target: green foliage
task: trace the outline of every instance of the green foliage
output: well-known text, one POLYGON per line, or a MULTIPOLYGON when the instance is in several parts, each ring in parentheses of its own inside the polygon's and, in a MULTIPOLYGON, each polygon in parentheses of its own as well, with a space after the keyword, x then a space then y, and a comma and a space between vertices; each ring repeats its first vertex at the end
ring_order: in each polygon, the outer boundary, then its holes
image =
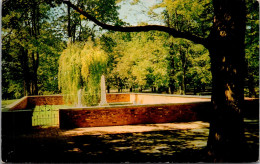
POLYGON ((173 0, 175 1, 169 0, 162 0, 161 2, 153 6, 148 13, 153 16, 156 16, 160 19, 164 20, 165 24, 170 27, 172 27, 179 31, 192 31, 192 34, 193 33, 206 38, 207 35, 209 35, 211 25, 212 27, 213 13, 213 8, 212 1, 210 0, 203 0, 205 1, 197 0, 173 0), (155 11, 154 10, 159 8, 163 8, 164 12, 160 15, 158 17, 155 11))
POLYGON ((169 70, 170 82, 171 92, 176 91, 182 94, 186 94, 186 90, 193 90, 194 94, 197 92, 203 91, 206 86, 210 86, 212 77, 211 78, 209 51, 201 45, 194 44, 188 40, 182 39, 176 39, 171 37, 167 40, 171 50, 169 58, 168 59, 171 63, 169 70))
POLYGON ((77 104, 78 96, 77 98, 77 93, 79 89, 83 89, 82 98, 82 104, 87 105, 95 105, 99 102, 100 98, 100 80, 101 76, 105 71, 107 63, 107 57, 105 52, 100 48, 99 44, 95 44, 90 40, 86 41, 88 42, 83 43, 77 42, 79 43, 69 43, 67 48, 63 51, 59 61, 59 78, 58 76, 59 83, 59 87, 64 95, 65 95, 66 101, 72 103, 77 104))
POLYGON ((16 1, 10 0, 12 1, 6 1, 3 6, 2 29, 2 56, 3 70, 2 74, 3 80, 3 98, 19 98, 26 95, 49 93, 58 93, 58 85, 56 78, 57 80, 57 72, 58 68, 56 62, 59 57, 59 52, 64 48, 61 40, 61 36, 52 25, 49 12, 52 5, 41 1, 30 1, 26 0, 16 1))
POLYGON ((210 86, 211 82, 210 63, 208 51, 203 46, 194 44, 184 39, 175 39, 163 33, 152 31, 152 32, 130 33, 132 34, 124 33, 108 33, 103 36, 103 45, 108 52, 110 62, 108 65, 107 77, 108 85, 114 86, 120 89, 124 86, 128 88, 134 88, 139 87, 139 89, 152 88, 156 88, 162 91, 168 92, 168 87, 175 86, 171 88, 172 92, 178 91, 180 86, 182 91, 184 91, 186 87, 186 83, 190 87, 196 86, 196 90, 201 91, 207 86, 210 86))
POLYGON ((259 4, 257 1, 253 0, 254 1, 246 1, 247 6, 247 10, 248 12, 246 18, 247 18, 246 25, 246 29, 245 46, 246 44, 245 54, 247 66, 248 67, 246 81, 246 88, 248 88, 249 95, 247 96, 254 97, 258 97, 259 93, 259 4))
MULTIPOLYGON (((101 30, 103 29, 99 28, 91 22, 84 16, 77 12, 72 9, 68 9, 66 5, 65 5, 60 8, 63 12, 57 15, 56 20, 58 16, 58 25, 61 30, 65 31, 67 31, 63 34, 66 39, 71 38, 72 42, 79 41, 87 41, 89 37, 91 37, 93 41, 94 39, 97 35, 100 35, 101 30)), ((83 10, 86 11, 96 18, 102 22, 107 23, 112 23, 118 25, 122 25, 123 23, 118 17, 119 14, 117 10, 119 8, 116 4, 116 0, 83 0, 79 1, 70 1, 78 6, 83 10)))
MULTIPOLYGON (((171 37, 167 34, 153 31, 149 32, 133 33, 107 32, 102 31, 91 24, 88 19, 71 9, 69 15, 67 5, 61 5, 60 1, 53 2, 49 1, 10 0, 3 3, 2 28, 2 99, 20 98, 24 95, 36 94, 54 94, 62 92, 68 96, 67 100, 76 103, 77 99, 77 92, 80 88, 84 90, 83 103, 93 105, 99 102, 100 77, 103 72, 106 76, 106 85, 120 89, 124 88, 138 88, 142 89, 151 88, 170 90, 174 93, 184 93, 188 90, 194 90, 194 94, 202 91, 211 84, 211 79, 209 53, 203 46, 194 44, 184 39, 178 39, 171 37), (63 52, 68 34, 67 30, 71 32, 72 41, 63 52)), ((202 1, 198 0, 161 0, 147 12, 152 16, 164 21, 167 26, 172 27, 179 31, 189 31, 196 35, 206 38, 209 34, 213 19, 213 9, 211 0, 202 1), (160 15, 156 12, 159 8, 164 10, 160 15)), ((248 67, 246 81, 246 89, 251 97, 258 97, 259 69, 259 3, 255 0, 251 1, 247 0, 247 17, 245 45, 246 61, 248 67)), ((104 23, 119 25, 125 24, 118 18, 117 5, 120 0, 83 0, 73 2, 104 23)), ((130 0, 132 5, 142 2, 138 0, 130 0)), ((139 25, 146 25, 145 22, 139 25)))
MULTIPOLYGON (((121 83, 130 88, 135 86, 141 88, 150 87, 155 86, 153 87, 168 86, 168 79, 167 72, 168 62, 166 59, 168 55, 168 51, 166 46, 164 44, 163 37, 157 32, 151 32, 147 33, 143 32, 141 33, 131 33, 129 39, 127 36, 123 36, 126 34, 117 33, 117 40, 113 40, 116 42, 116 46, 113 49, 112 55, 114 59, 112 68, 108 74, 112 74, 109 76, 112 82, 114 78, 115 79, 120 79, 121 83)), ((120 84, 114 84, 119 86, 120 84)))

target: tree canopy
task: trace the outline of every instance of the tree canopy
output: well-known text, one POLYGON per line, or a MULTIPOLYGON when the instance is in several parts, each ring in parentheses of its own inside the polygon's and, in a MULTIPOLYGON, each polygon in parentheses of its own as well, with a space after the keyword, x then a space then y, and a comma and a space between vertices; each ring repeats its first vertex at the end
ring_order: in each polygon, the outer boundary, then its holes
POLYGON ((68 47, 63 51, 60 57, 59 62, 59 72, 58 76, 59 84, 59 88, 60 88, 68 103, 72 103, 76 105, 78 101, 78 90, 82 89, 81 97, 82 101, 81 101, 83 105, 97 105, 100 100, 100 90, 101 92, 100 83, 100 79, 101 75, 105 72, 107 60, 106 53, 101 49, 99 45, 95 45, 91 40, 86 41, 88 42, 82 43, 69 43, 68 47))

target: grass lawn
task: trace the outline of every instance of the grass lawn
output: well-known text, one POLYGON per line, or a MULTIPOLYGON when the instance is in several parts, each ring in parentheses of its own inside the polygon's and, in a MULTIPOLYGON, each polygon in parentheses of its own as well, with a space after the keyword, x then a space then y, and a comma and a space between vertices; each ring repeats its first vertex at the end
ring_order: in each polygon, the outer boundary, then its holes
POLYGON ((19 99, 13 99, 11 100, 2 100, 1 103, 1 108, 5 108, 8 104, 9 105, 18 100, 19 99))
POLYGON ((59 124, 59 109, 63 108, 67 108, 71 106, 68 105, 42 105, 40 106, 36 106, 33 111, 32 122, 32 126, 43 126, 43 127, 58 126, 59 124))

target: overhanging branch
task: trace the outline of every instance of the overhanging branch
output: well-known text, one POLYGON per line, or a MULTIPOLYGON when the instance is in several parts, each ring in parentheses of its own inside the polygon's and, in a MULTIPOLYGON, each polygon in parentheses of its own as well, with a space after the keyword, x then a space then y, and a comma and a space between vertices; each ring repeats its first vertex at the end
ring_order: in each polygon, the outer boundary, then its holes
POLYGON ((67 5, 86 17, 87 18, 92 21, 99 26, 105 29, 114 31, 127 32, 134 32, 149 31, 154 30, 166 32, 174 37, 178 38, 182 38, 190 40, 194 42, 194 43, 201 44, 205 45, 206 43, 205 39, 191 34, 187 32, 180 32, 176 30, 173 28, 168 27, 159 25, 154 25, 136 26, 131 26, 127 27, 121 26, 116 26, 103 23, 98 20, 85 11, 84 11, 75 5, 73 4, 68 0, 64 0, 63 2, 67 4, 67 5))

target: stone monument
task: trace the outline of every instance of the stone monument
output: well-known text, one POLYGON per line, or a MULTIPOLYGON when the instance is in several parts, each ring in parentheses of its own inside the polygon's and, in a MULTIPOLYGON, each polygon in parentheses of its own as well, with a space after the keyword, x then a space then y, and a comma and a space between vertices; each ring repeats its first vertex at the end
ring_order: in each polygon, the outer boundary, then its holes
POLYGON ((78 102, 77 107, 82 107, 83 106, 81 101, 82 95, 82 89, 79 89, 77 93, 78 98, 78 102))
POLYGON ((101 77, 101 100, 99 105, 102 106, 107 106, 108 104, 106 100, 106 92, 105 81, 105 77, 103 74, 101 77))

